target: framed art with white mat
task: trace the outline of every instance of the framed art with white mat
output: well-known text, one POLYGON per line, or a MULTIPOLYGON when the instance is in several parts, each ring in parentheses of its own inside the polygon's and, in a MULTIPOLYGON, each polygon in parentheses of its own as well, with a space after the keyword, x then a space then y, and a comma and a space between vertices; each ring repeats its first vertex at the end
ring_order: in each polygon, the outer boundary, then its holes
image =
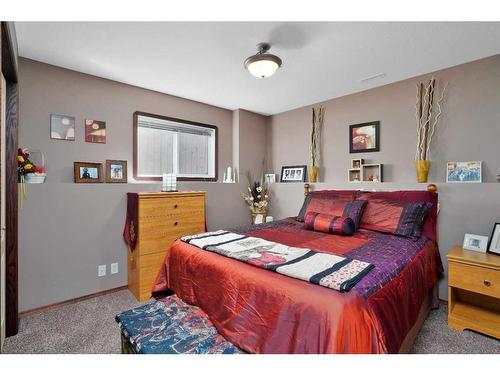
POLYGON ((466 233, 464 239, 463 245, 463 249, 481 252, 485 253, 487 249, 488 245, 488 237, 486 236, 477 235, 466 233))

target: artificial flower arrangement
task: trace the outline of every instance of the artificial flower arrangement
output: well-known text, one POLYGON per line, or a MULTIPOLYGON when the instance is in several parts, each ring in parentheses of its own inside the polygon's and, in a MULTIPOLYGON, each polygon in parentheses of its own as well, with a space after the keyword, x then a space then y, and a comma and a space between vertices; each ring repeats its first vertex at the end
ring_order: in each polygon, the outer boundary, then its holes
POLYGON ((36 166, 30 159, 30 152, 26 149, 24 150, 20 148, 18 150, 18 174, 20 183, 25 177, 31 174, 41 175, 45 176, 45 171, 43 166, 36 166))
POLYGON ((247 176, 249 185, 247 189, 249 193, 243 193, 242 196, 249 208, 252 212, 252 214, 265 214, 269 205, 269 191, 268 187, 264 183, 264 175, 261 175, 260 180, 254 182, 249 172, 247 176))

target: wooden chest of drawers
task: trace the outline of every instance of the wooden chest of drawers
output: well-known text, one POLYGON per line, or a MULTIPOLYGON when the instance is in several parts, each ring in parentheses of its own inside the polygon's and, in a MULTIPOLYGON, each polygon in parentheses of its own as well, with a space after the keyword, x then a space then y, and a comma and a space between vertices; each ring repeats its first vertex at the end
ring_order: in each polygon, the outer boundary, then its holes
POLYGON ((203 232, 205 228, 205 192, 176 192, 174 193, 137 193, 138 208, 137 217, 138 234, 136 248, 132 251, 128 249, 128 288, 140 302, 150 299, 152 286, 165 256, 173 242, 181 236, 203 232))
POLYGON ((462 329, 471 329, 500 339, 500 256, 472 251, 465 250, 456 245, 448 254, 448 285, 449 289, 448 324, 451 328, 462 329))

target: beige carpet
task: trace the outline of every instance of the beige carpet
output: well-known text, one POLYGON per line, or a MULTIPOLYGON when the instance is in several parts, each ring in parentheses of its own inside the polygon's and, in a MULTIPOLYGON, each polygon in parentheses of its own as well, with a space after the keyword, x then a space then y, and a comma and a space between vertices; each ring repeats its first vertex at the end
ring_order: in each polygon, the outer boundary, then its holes
MULTIPOLYGON (((21 319, 19 335, 5 339, 4 353, 120 353, 120 332, 114 318, 116 314, 139 305, 128 289, 107 295, 83 301, 26 317, 21 319)), ((425 323, 415 343, 412 353, 500 353, 500 341, 492 338, 468 331, 463 332, 452 330, 447 327, 447 307, 441 304, 440 309, 432 311, 425 323)))

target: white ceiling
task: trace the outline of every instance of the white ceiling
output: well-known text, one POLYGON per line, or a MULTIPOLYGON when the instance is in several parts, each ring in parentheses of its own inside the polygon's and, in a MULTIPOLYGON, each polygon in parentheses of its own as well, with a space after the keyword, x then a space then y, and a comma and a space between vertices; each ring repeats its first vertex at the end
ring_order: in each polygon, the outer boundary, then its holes
POLYGON ((428 23, 348 22, 191 22, 15 22, 20 56, 141 87, 187 98, 229 109, 241 108, 264 114, 273 114, 397 81, 440 69, 500 53, 500 23, 465 22, 461 23, 439 22, 428 23), (244 58, 255 53, 255 45, 260 42, 271 42, 271 53, 279 55, 283 61, 283 67, 272 77, 265 79, 253 78, 243 67, 244 58), (359 80, 384 72, 385 76, 364 82, 359 80))

